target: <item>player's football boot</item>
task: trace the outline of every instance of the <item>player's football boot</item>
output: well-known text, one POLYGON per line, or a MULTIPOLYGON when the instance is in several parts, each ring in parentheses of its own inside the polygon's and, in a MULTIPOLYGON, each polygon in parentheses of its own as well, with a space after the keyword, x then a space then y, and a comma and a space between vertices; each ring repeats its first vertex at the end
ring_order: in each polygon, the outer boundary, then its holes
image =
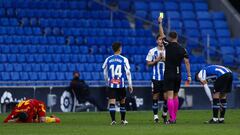
POLYGON ((159 118, 158 115, 154 115, 154 122, 157 123, 159 122, 159 118))
POLYGON ((221 124, 224 124, 224 118, 219 118, 218 122, 221 124))
POLYGON ((116 125, 116 121, 113 121, 109 124, 112 125, 116 125))
POLYGON ((52 118, 55 118, 55 122, 58 123, 62 122, 60 121, 62 120, 54 115, 49 116, 52 118))
POLYGON ((170 125, 168 124, 176 124, 176 120, 173 121, 169 120, 164 124, 170 125))
POLYGON ((208 121, 203 122, 206 124, 218 124, 220 122, 218 120, 214 120, 212 119, 208 121))
POLYGON ((166 124, 167 124, 168 120, 167 121, 167 116, 162 115, 163 123, 166 124))
POLYGON ((123 125, 127 125, 128 123, 128 121, 124 120, 122 120, 121 123, 123 125))

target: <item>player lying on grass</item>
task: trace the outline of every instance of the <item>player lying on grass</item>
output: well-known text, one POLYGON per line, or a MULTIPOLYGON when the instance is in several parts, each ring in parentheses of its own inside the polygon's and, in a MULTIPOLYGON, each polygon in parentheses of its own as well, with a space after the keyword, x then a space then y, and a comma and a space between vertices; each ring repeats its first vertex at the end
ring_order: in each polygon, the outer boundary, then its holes
POLYGON ((198 72, 196 73, 195 78, 196 81, 200 81, 200 82, 203 86, 207 95, 212 103, 213 117, 212 119, 204 123, 214 124, 217 123, 224 123, 224 117, 227 106, 227 93, 231 92, 232 86, 233 76, 231 70, 228 69, 228 68, 218 65, 212 65, 205 67, 198 72), (210 82, 213 82, 214 86, 213 96, 213 100, 212 97, 211 92, 208 86, 209 81, 210 82), (218 117, 219 112, 220 110, 220 117, 218 117))
POLYGON ((4 121, 4 123, 41 123, 60 123, 60 119, 55 116, 46 117, 46 107, 44 103, 44 102, 34 99, 30 99, 28 100, 24 100, 18 103, 16 106, 4 121))

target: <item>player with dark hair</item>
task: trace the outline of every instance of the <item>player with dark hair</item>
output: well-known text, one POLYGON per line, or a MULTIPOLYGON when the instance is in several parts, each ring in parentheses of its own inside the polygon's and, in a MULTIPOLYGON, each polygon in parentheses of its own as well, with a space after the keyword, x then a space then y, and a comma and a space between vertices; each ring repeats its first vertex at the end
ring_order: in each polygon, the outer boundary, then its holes
POLYGON ((217 65, 212 65, 205 67, 198 72, 196 73, 195 78, 196 81, 200 81, 200 82, 203 86, 206 93, 208 97, 212 103, 213 118, 211 120, 204 122, 207 123, 211 124, 220 123, 224 123, 224 118, 227 106, 227 93, 231 92, 232 86, 233 76, 231 70, 223 66, 217 65), (211 82, 213 82, 214 86, 213 96, 213 100, 212 97, 211 92, 207 84, 211 82), (220 110, 220 117, 218 117, 219 112, 220 110))
POLYGON ((165 49, 163 43, 163 41, 160 35, 157 35, 156 40, 157 46, 149 50, 148 54, 146 58, 147 64, 148 66, 152 66, 153 70, 152 83, 152 106, 154 117, 154 121, 157 123, 159 121, 158 114, 158 110, 159 104, 158 106, 158 101, 160 98, 161 97, 164 101, 162 118, 163 118, 165 124, 167 121, 167 108, 166 93, 164 93, 163 88, 163 83, 165 67, 165 62, 164 64, 165 58, 165 49))
POLYGON ((163 39, 163 41, 166 51, 165 65, 164 80, 164 89, 167 93, 168 100, 167 101, 168 110, 170 117, 169 124, 173 124, 176 123, 177 113, 179 104, 178 97, 178 93, 180 88, 181 82, 181 64, 183 59, 186 66, 187 73, 188 77, 188 83, 192 82, 191 81, 191 76, 189 58, 187 51, 178 43, 178 36, 176 32, 170 32, 168 35, 168 41, 163 31, 162 22, 163 17, 159 17, 158 19, 159 25, 159 31, 160 35, 163 39))
POLYGON ((11 114, 7 115, 9 116, 4 120, 4 123, 9 123, 13 122, 20 123, 60 123, 60 119, 55 116, 46 117, 46 108, 45 104, 41 101, 34 99, 30 99, 28 100, 24 100, 18 103, 11 113, 11 114))
POLYGON ((119 100, 120 102, 121 123, 121 124, 125 125, 128 123, 125 118, 126 111, 125 106, 126 93, 125 86, 125 78, 127 77, 128 82, 129 86, 129 91, 131 94, 133 90, 131 77, 130 66, 127 58, 121 55, 122 49, 121 43, 117 42, 116 42, 112 44, 112 48, 114 52, 114 55, 109 56, 104 62, 102 67, 104 71, 104 77, 108 87, 109 87, 108 91, 109 105, 109 109, 110 115, 112 120, 111 125, 115 125, 116 123, 115 114, 116 110, 115 108, 116 100, 119 100))

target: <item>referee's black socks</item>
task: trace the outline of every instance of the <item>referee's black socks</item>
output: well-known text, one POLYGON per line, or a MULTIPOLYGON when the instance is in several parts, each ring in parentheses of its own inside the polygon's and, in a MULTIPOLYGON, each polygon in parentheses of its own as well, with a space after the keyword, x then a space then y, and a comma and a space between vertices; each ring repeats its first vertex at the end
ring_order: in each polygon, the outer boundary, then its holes
POLYGON ((116 111, 115 104, 110 104, 109 106, 109 110, 112 121, 115 121, 115 113, 116 111))
POLYGON ((226 99, 222 99, 220 100, 221 104, 220 117, 221 122, 223 120, 224 120, 225 113, 227 108, 227 100, 226 99))
POLYGON ((218 98, 216 99, 217 98, 213 99, 213 103, 212 107, 213 111, 213 120, 216 121, 218 120, 218 113, 220 109, 220 100, 218 98))
POLYGON ((123 120, 124 122, 126 113, 125 104, 125 102, 124 104, 120 104, 120 108, 121 120, 123 120))
POLYGON ((157 115, 158 113, 158 100, 154 100, 153 98, 152 108, 154 115, 157 115))

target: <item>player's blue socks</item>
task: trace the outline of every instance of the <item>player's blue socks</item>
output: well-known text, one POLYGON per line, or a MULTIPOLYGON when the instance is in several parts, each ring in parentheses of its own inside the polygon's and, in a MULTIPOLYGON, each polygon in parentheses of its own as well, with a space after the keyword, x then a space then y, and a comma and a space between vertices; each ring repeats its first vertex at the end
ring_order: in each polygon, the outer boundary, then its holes
POLYGON ((125 120, 126 111, 125 106, 125 102, 124 104, 120 104, 120 108, 121 120, 125 120))
POLYGON ((154 115, 157 115, 158 113, 158 100, 154 100, 153 98, 152 108, 154 115))
POLYGON ((215 119, 213 120, 218 119, 218 113, 220 109, 221 103, 220 105, 220 100, 218 99, 213 99, 213 103, 212 107, 213 111, 213 119, 215 119))
POLYGON ((226 99, 222 99, 220 100, 221 104, 221 109, 220 114, 220 118, 224 118, 227 107, 227 100, 226 99))
POLYGON ((116 111, 115 104, 110 104, 109 106, 109 110, 112 121, 115 121, 115 113, 116 111))

